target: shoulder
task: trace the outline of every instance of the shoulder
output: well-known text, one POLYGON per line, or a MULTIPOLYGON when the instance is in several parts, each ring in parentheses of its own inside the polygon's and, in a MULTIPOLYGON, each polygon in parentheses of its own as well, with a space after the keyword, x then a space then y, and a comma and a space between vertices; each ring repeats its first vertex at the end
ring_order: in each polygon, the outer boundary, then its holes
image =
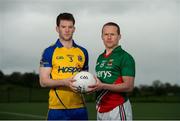
POLYGON ((101 61, 104 57, 104 52, 98 55, 100 56, 97 57, 97 61, 101 61))
POLYGON ((55 44, 53 44, 43 50, 46 52, 49 52, 54 51, 55 47, 56 48, 55 44))
POLYGON ((122 50, 121 56, 123 61, 126 62, 136 63, 135 62, 135 61, 132 55, 126 51, 124 50, 122 50))
POLYGON ((130 53, 125 50, 121 48, 121 50, 120 48, 117 52, 116 50, 116 55, 117 53, 119 57, 125 58, 129 59, 127 58, 133 58, 133 57, 130 53))
POLYGON ((87 49, 79 45, 76 45, 76 47, 83 51, 83 52, 86 56, 87 53, 88 56, 88 52, 87 49))
POLYGON ((100 53, 102 54, 99 54, 98 58, 100 58, 104 56, 104 52, 100 53))
POLYGON ((53 44, 48 47, 44 49, 43 54, 44 55, 48 56, 46 55, 52 55, 56 47, 55 44, 53 44))
POLYGON ((128 58, 132 58, 133 60, 133 56, 131 54, 124 50, 124 52, 123 56, 128 59, 128 58))

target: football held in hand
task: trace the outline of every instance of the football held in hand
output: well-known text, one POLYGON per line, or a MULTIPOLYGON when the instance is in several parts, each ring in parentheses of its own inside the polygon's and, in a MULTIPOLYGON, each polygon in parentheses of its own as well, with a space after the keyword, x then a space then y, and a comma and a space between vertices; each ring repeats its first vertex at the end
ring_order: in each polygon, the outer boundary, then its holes
POLYGON ((82 71, 78 73, 74 76, 74 79, 77 81, 73 82, 73 85, 77 87, 78 92, 84 93, 88 92, 88 86, 93 85, 97 82, 96 81, 93 76, 90 72, 82 71))

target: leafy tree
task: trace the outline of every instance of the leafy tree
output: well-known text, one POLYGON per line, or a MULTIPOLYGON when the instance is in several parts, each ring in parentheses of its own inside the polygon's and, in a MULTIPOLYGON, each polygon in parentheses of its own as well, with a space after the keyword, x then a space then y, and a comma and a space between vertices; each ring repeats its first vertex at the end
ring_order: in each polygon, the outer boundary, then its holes
POLYGON ((0 69, 0 84, 4 84, 5 82, 4 78, 4 74, 0 69))
POLYGON ((1 80, 4 76, 4 73, 0 70, 0 78, 1 80))
POLYGON ((12 84, 14 84, 19 85, 21 81, 21 76, 22 76, 20 72, 14 72, 9 76, 7 77, 7 81, 11 83, 12 84))
POLYGON ((34 73, 24 73, 22 76, 23 84, 24 86, 31 87, 39 87, 39 80, 38 82, 39 78, 38 75, 34 73))

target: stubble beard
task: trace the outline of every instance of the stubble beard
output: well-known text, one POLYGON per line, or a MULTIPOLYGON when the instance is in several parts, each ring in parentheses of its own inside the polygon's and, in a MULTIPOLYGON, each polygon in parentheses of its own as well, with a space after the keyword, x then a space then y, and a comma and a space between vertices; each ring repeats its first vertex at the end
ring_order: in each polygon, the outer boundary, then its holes
POLYGON ((66 41, 71 41, 72 40, 72 36, 67 38, 63 37, 59 37, 63 40, 66 41))
POLYGON ((119 45, 117 44, 105 44, 105 47, 108 49, 113 49, 117 47, 119 45))

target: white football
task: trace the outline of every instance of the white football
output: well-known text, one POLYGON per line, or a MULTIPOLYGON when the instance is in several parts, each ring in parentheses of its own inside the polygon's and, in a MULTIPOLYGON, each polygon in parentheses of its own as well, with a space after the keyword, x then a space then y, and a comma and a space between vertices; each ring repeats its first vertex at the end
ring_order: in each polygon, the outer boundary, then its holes
POLYGON ((96 81, 93 76, 90 72, 82 71, 78 73, 74 76, 74 79, 77 81, 73 82, 74 87, 75 86, 76 86, 78 91, 82 93, 86 93, 88 91, 88 87, 89 85, 93 85, 96 84, 96 81))

